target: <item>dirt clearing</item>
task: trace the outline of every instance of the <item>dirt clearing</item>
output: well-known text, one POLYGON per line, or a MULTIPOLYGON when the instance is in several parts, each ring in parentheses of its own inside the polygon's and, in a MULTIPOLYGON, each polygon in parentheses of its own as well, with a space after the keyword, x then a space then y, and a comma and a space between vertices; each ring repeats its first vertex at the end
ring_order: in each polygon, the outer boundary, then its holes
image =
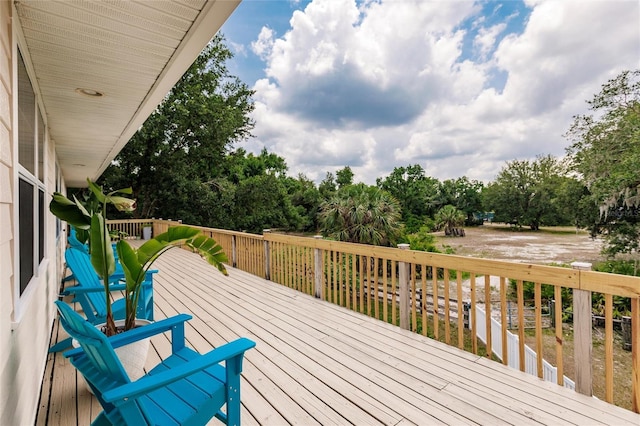
POLYGON ((605 260, 601 254, 602 243, 600 239, 592 239, 587 231, 581 230, 577 231, 571 227, 555 227, 543 228, 539 231, 531 231, 527 228, 519 229, 501 224, 486 224, 482 226, 465 228, 466 237, 446 237, 442 232, 436 233, 438 249, 444 251, 443 246, 448 246, 454 249, 457 255, 492 259, 507 260, 523 263, 547 264, 568 264, 575 261, 595 263, 605 260))

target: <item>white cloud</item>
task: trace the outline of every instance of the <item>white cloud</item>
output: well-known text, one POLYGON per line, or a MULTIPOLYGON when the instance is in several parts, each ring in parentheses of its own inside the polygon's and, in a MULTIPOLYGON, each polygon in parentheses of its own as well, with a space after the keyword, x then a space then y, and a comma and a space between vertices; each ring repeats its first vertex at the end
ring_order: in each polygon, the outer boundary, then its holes
POLYGON ((601 85, 624 69, 638 69, 640 57, 640 6, 637 1, 529 1, 530 15, 527 19, 514 12, 497 22, 498 6, 493 7, 493 17, 483 16, 475 3, 420 0, 396 2, 385 1, 315 0, 303 10, 292 13, 289 32, 278 38, 265 26, 251 48, 266 61, 266 79, 256 82, 255 139, 251 144, 268 149, 285 158, 293 175, 301 172, 319 181, 326 173, 350 165, 359 181, 372 183, 398 166, 420 163, 429 175, 442 179, 465 175, 472 179, 491 180, 507 160, 531 158, 543 154, 563 155, 567 142, 562 136, 575 114, 585 112, 587 99, 599 91, 601 85), (505 36, 508 21, 520 19, 524 22, 522 30, 505 36), (476 58, 464 56, 465 42, 481 53, 476 58))
POLYGON ((264 60, 268 59, 268 56, 273 47, 275 34, 273 30, 267 27, 263 27, 261 30, 257 40, 251 43, 251 48, 254 53, 259 57, 264 60))
POLYGON ((506 29, 506 23, 502 23, 495 25, 488 28, 480 28, 474 40, 474 44, 479 50, 479 54, 481 59, 485 60, 490 52, 491 53, 495 45, 497 37, 506 29))

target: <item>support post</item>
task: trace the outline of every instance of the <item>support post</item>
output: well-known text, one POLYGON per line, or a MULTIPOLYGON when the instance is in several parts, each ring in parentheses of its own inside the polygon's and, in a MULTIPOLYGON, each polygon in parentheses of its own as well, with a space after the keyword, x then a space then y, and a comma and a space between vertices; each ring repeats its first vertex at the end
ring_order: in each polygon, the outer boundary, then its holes
MULTIPOLYGON (((573 294, 573 315, 574 337, 574 352, 576 381, 575 388, 577 392, 588 396, 592 396, 592 369, 591 365, 592 345, 592 313, 591 292, 586 290, 574 289, 573 294)), ((579 271, 587 271, 591 270, 591 264, 582 262, 572 262, 571 267, 579 271)))
POLYGON ((640 298, 636 297, 631 299, 631 323, 632 369, 632 408, 633 412, 638 413, 640 412, 640 298))
MULTIPOLYGON (((271 268, 270 258, 271 260, 270 251, 270 247, 269 242, 267 239, 263 239, 264 249, 264 256, 265 274, 265 278, 266 280, 270 280, 271 268)), ((264 229, 263 232, 263 237, 265 233, 266 234, 270 233, 272 231, 269 229, 264 229)))
MULTIPOLYGON (((398 265, 399 271, 399 303, 400 327, 403 329, 409 330, 410 326, 410 296, 409 285, 410 267, 409 263, 400 261, 398 265)), ((398 248, 402 250, 408 250, 411 246, 408 244, 399 244, 398 248)))
POLYGON ((232 242, 231 240, 232 246, 232 257, 231 259, 232 263, 232 267, 237 267, 237 251, 236 236, 234 235, 232 235, 232 242))
MULTIPOLYGON (((323 271, 322 258, 322 251, 318 248, 314 248, 314 296, 320 299, 324 299, 324 295, 322 294, 323 284, 323 276, 322 269, 323 271)), ((323 238, 321 235, 317 235, 313 238, 320 240, 323 238)))

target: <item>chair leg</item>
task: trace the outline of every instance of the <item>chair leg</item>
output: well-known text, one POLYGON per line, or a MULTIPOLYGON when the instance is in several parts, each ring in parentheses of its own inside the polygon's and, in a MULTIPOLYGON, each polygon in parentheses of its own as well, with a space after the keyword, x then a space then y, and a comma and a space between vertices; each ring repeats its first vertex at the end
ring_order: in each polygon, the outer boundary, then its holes
POLYGON ((226 362, 227 396, 227 402, 226 406, 227 416, 226 422, 228 426, 240 425, 240 375, 242 359, 241 356, 228 359, 226 362))
POLYGON ((59 352, 71 346, 72 346, 72 338, 70 337, 60 341, 51 347, 49 348, 48 352, 50 353, 59 352))
POLYGON ((102 411, 91 424, 93 426, 112 426, 112 424, 108 419, 104 411, 102 411))

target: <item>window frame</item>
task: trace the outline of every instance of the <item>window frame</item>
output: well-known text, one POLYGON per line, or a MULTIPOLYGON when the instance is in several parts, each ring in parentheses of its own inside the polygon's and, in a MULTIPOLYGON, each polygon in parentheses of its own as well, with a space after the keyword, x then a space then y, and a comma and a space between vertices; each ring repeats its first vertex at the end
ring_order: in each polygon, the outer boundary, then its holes
POLYGON ((12 84, 14 89, 12 93, 12 127, 13 151, 12 155, 13 165, 13 232, 14 238, 13 251, 14 255, 13 264, 13 311, 12 320, 15 324, 20 322, 36 291, 40 286, 45 285, 48 277, 49 254, 47 250, 49 223, 47 215, 48 209, 46 205, 40 206, 39 201, 47 205, 47 200, 50 195, 47 190, 49 138, 45 111, 42 104, 32 66, 27 50, 21 47, 26 46, 22 33, 14 27, 14 42, 12 48, 12 84), (19 77, 18 69, 21 57, 34 94, 34 164, 33 173, 19 163, 19 132, 20 114, 18 102, 19 94, 19 77), (24 287, 21 278, 20 243, 20 184, 21 180, 33 186, 33 203, 32 207, 33 215, 33 243, 31 249, 33 260, 32 275, 24 287))

